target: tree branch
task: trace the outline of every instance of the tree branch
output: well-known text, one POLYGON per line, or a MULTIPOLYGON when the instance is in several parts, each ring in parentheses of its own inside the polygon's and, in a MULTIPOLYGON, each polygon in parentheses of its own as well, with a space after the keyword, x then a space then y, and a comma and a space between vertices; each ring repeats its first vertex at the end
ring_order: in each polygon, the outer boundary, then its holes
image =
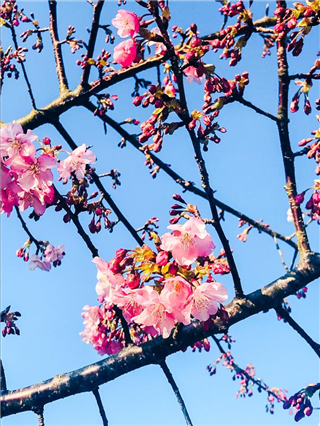
POLYGON ((236 101, 243 105, 248 107, 252 109, 259 114, 264 116, 276 122, 278 121, 278 118, 270 113, 267 112, 261 109, 250 102, 244 99, 243 97, 239 96, 235 98, 236 101))
MULTIPOLYGON (((295 202, 295 198, 297 194, 295 173, 294 164, 294 156, 291 148, 288 125, 288 99, 289 81, 288 66, 286 50, 286 36, 278 37, 277 44, 278 75, 279 87, 278 119, 277 124, 281 147, 286 181, 285 189, 287 193, 296 231, 298 246, 301 255, 310 251, 310 248, 301 210, 300 205, 295 202)), ((286 8, 286 2, 277 0, 277 6, 286 8)), ((279 15, 277 23, 281 23, 281 18, 279 15)))
POLYGON ((101 361, 68 373, 58 375, 53 378, 26 388, 12 391, 1 397, 1 413, 3 417, 20 412, 31 410, 35 405, 43 405, 78 393, 89 392, 104 383, 109 382, 129 372, 151 364, 158 364, 169 355, 179 351, 210 335, 224 333, 233 325, 251 316, 263 311, 277 307, 285 297, 294 294, 300 289, 316 279, 320 277, 320 254, 310 254, 302 258, 296 268, 290 273, 284 275, 268 285, 248 295, 243 299, 235 299, 226 306, 230 321, 226 324, 219 319, 215 320, 213 328, 204 331, 200 322, 196 321, 182 329, 173 339, 173 335, 166 339, 159 337, 140 346, 131 346, 123 349, 119 353, 101 361))
POLYGON ((61 44, 59 42, 57 23, 57 0, 50 0, 49 3, 50 20, 49 31, 51 36, 54 54, 58 79, 59 83, 60 94, 68 90, 68 84, 63 60, 61 44))
MULTIPOLYGON (((88 59, 92 58, 94 51, 95 46, 99 27, 99 22, 102 9, 104 4, 104 0, 98 0, 96 4, 93 7, 93 16, 91 28, 90 32, 90 36, 88 44, 88 47, 86 55, 87 59, 88 59)), ((81 80, 81 86, 84 86, 88 84, 89 75, 90 75, 91 66, 88 63, 84 69, 83 74, 81 80)))
POLYGON ((7 393, 7 389, 6 378, 4 369, 2 360, 0 358, 0 395, 7 393))
POLYGON ((314 341, 304 330, 290 315, 287 311, 286 311, 280 306, 275 308, 276 311, 278 315, 282 317, 294 330, 303 338, 314 351, 319 358, 320 358, 320 344, 314 341))
POLYGON ((191 419, 187 410, 187 408, 183 399, 180 393, 179 389, 169 368, 166 362, 164 361, 163 361, 159 364, 167 379, 176 397, 186 422, 187 426, 193 426, 191 419))
MULTIPOLYGON (((91 175, 97 187, 103 196, 103 197, 110 207, 130 233, 139 245, 143 245, 144 243, 135 229, 123 214, 104 187, 98 175, 94 171, 91 175)), ((63 126, 59 121, 52 122, 52 124, 66 141, 72 150, 78 148, 77 144, 73 140, 72 138, 63 126)))
POLYGON ((101 415, 103 426, 108 426, 108 422, 104 408, 100 395, 98 386, 97 388, 93 389, 92 392, 94 394, 99 410, 100 415, 101 415))
POLYGON ((16 205, 15 208, 18 218, 21 223, 23 229, 29 237, 30 241, 36 245, 37 249, 40 249, 41 247, 38 240, 35 238, 28 228, 25 221, 24 220, 18 207, 16 205))

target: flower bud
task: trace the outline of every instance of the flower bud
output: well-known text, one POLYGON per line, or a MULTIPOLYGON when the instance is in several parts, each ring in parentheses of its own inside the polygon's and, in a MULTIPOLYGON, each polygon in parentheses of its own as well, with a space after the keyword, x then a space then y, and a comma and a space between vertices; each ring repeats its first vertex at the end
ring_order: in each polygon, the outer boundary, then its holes
POLYGON ((164 266, 168 263, 168 259, 169 257, 168 252, 164 251, 160 251, 162 252, 159 252, 156 258, 156 263, 160 266, 164 266))
POLYGON ((139 287, 140 283, 140 275, 136 273, 129 273, 126 278, 126 283, 130 289, 134 289, 139 287))

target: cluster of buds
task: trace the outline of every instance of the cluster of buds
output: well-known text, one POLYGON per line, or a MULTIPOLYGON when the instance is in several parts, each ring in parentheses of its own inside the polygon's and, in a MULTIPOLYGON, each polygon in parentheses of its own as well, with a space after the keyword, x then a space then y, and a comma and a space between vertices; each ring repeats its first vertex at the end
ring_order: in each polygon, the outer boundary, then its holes
POLYGON ((75 27, 69 25, 65 41, 69 44, 71 51, 72 55, 73 54, 78 50, 83 47, 83 41, 78 39, 75 39, 75 37, 73 37, 73 33, 74 35, 76 31, 75 27))
POLYGON ((31 19, 24 17, 28 20, 24 22, 31 22, 34 28, 35 29, 31 29, 27 30, 20 34, 20 38, 21 37, 23 42, 27 42, 26 41, 31 35, 36 34, 36 42, 32 45, 32 49, 37 51, 39 54, 43 49, 43 42, 42 33, 49 30, 47 28, 41 29, 38 22, 35 18, 34 14, 32 13, 31 14, 30 13, 31 19))
POLYGON ((192 119, 188 125, 188 128, 191 130, 195 129, 198 123, 198 126, 196 132, 197 136, 201 142, 204 146, 204 151, 208 151, 208 145, 210 141, 212 141, 217 144, 222 140, 217 136, 216 132, 226 133, 226 129, 224 127, 220 127, 218 123, 214 121, 216 114, 216 112, 210 115, 206 115, 200 111, 194 110, 191 114, 192 119), (204 125, 202 125, 202 119, 204 125))
MULTIPOLYGON (((94 259, 98 269, 96 290, 101 307, 87 307, 84 315, 86 328, 82 334, 83 340, 94 345, 99 339, 99 353, 114 353, 110 340, 109 331, 101 328, 111 318, 123 318, 116 326, 117 333, 118 351, 124 346, 123 336, 135 343, 139 343, 159 335, 168 338, 173 330, 180 325, 189 325, 194 318, 201 321, 205 330, 212 327, 214 318, 218 316, 224 321, 228 321, 228 314, 221 304, 227 299, 226 289, 213 278, 210 257, 214 245, 210 236, 205 229, 205 223, 199 218, 191 217, 182 225, 171 225, 172 233, 167 233, 160 237, 155 230, 150 231, 155 247, 155 251, 145 244, 132 250, 119 249, 111 261, 106 262, 99 258, 94 259), (90 322, 92 310, 99 310, 100 321, 90 322)), ((156 218, 152 218, 148 226, 156 223, 156 218)), ((203 347, 208 348, 208 343, 202 342, 203 347)))
MULTIPOLYGON (((320 222, 320 181, 319 179, 314 181, 315 182, 314 186, 309 189, 313 189, 313 193, 308 201, 305 206, 307 210, 311 210, 309 214, 312 220, 317 220, 319 224, 320 222)), ((308 190, 306 190, 301 193, 297 195, 295 200, 297 204, 303 204, 305 195, 308 190)))
POLYGON ((104 207, 101 202, 97 202, 99 203, 93 203, 88 205, 88 209, 89 211, 93 211, 93 217, 90 222, 89 225, 89 229, 92 234, 101 232, 101 227, 102 227, 101 223, 103 223, 105 229, 108 229, 112 233, 113 229, 117 222, 111 221, 108 216, 113 212, 109 209, 104 207))
POLYGON ((307 79, 304 81, 295 81, 296 85, 300 86, 298 90, 293 97, 290 105, 290 109, 293 113, 298 111, 299 109, 299 104, 300 98, 303 93, 304 97, 304 114, 309 115, 312 111, 310 102, 308 94, 312 86, 312 82, 311 79, 307 79))
POLYGON ((15 323, 21 315, 20 312, 16 311, 14 312, 10 312, 11 305, 7 307, 7 308, 2 311, 1 312, 1 322, 5 322, 5 326, 2 331, 2 336, 5 337, 8 333, 8 335, 13 334, 20 335, 20 331, 18 327, 17 327, 15 323))
POLYGON ((0 49, 0 75, 2 80, 5 75, 10 79, 13 75, 15 79, 19 79, 19 72, 16 66, 12 61, 16 61, 18 63, 25 62, 25 53, 29 49, 20 47, 16 50, 12 52, 12 47, 10 47, 4 52, 1 46, 0 49))
POLYGON ((298 422, 299 421, 306 416, 310 416, 313 411, 313 407, 311 401, 312 396, 320 389, 320 384, 311 383, 305 387, 285 401, 283 405, 283 409, 288 409, 292 406, 296 411, 294 419, 298 422))
POLYGON ((242 1, 240 0, 238 2, 233 4, 227 3, 222 6, 219 10, 220 11, 222 15, 229 17, 234 17, 245 12, 245 7, 242 1))
MULTIPOLYGON (((248 225, 243 231, 243 232, 237 235, 237 237, 240 241, 245 242, 247 241, 248 236, 249 232, 255 227, 252 225, 250 225, 245 221, 239 218, 239 228, 241 228, 246 225, 248 225)), ((259 222, 265 227, 268 228, 269 226, 269 224, 262 224, 263 220, 261 218, 259 222)), ((262 232, 259 228, 258 231, 260 233, 262 232)))
POLYGON ((192 352, 196 352, 197 350, 200 354, 202 351, 203 348, 205 350, 203 351, 209 352, 211 346, 209 340, 206 338, 202 340, 195 343, 192 347, 192 352))
MULTIPOLYGON (((316 130, 314 130, 310 133, 314 136, 310 138, 307 138, 303 139, 299 142, 299 146, 301 146, 305 147, 307 156, 309 158, 314 158, 317 164, 315 171, 316 175, 320 175, 320 128, 316 130)), ((319 102, 320 104, 320 100, 316 100, 319 102)), ((320 114, 319 117, 320 119, 320 114)))
MULTIPOLYGON (((234 359, 230 351, 224 352, 218 357, 214 363, 206 366, 210 376, 216 374, 218 363, 225 367, 233 373, 232 380, 240 380, 240 387, 235 396, 245 398, 246 396, 251 397, 253 394, 253 388, 255 384, 257 386, 257 390, 260 394, 263 390, 267 392, 268 398, 268 402, 266 406, 266 411, 273 415, 274 411, 274 401, 281 402, 286 401, 286 397, 285 392, 288 392, 279 388, 270 388, 260 379, 255 379, 256 373, 255 367, 249 363, 245 369, 240 368, 234 361, 234 359)), ((221 339, 227 341, 229 339, 221 339)))
POLYGON ((117 95, 104 94, 102 95, 96 95, 97 97, 97 107, 95 111, 94 110, 94 115, 104 116, 108 111, 109 110, 114 110, 114 105, 113 101, 119 100, 117 95))
POLYGON ((0 8, 0 15, 1 25, 8 26, 19 26, 20 22, 18 21, 25 22, 29 22, 31 21, 24 13, 24 9, 18 10, 18 5, 16 4, 16 0, 4 0, 1 5, 0 8))
MULTIPOLYGON (((30 257, 29 268, 31 270, 38 268, 45 271, 49 271, 51 268, 51 264, 55 267, 60 266, 62 260, 65 255, 64 246, 59 245, 55 247, 47 241, 35 241, 36 247, 37 245, 36 253, 30 257)), ((23 258, 24 261, 29 261, 29 257, 30 247, 32 243, 29 239, 16 252, 17 257, 23 258)))
POLYGON ((81 54, 82 60, 75 61, 77 65, 84 69, 89 66, 93 66, 98 70, 99 76, 101 79, 107 73, 114 71, 114 68, 110 66, 110 62, 109 60, 111 56, 110 52, 109 52, 104 49, 103 48, 100 55, 98 55, 96 60, 92 58, 89 58, 86 54, 81 54))

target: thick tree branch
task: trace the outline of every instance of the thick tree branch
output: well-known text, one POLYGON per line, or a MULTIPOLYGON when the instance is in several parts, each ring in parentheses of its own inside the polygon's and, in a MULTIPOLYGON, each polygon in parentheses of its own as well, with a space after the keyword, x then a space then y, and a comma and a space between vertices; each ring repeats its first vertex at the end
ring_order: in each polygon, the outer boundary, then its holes
POLYGON ((159 364, 167 379, 177 399, 179 405, 184 416, 187 426, 193 426, 191 419, 187 410, 187 408, 183 399, 180 393, 179 389, 169 368, 166 362, 164 361, 159 364))
POLYGON ((117 354, 101 361, 75 371, 58 375, 53 378, 26 388, 12 391, 1 397, 1 412, 3 417, 20 412, 31 410, 34 406, 46 404, 78 393, 89 392, 102 384, 109 382, 129 372, 151 364, 158 364, 169 355, 179 351, 210 335, 224 333, 233 325, 255 314, 277 307, 285 297, 295 294, 298 290, 320 277, 320 254, 307 254, 292 272, 284 275, 268 285, 248 295, 243 300, 235 299, 226 306, 229 316, 229 321, 226 325, 216 318, 214 327, 209 330, 204 331, 202 325, 196 321, 182 329, 175 337, 171 336, 166 339, 159 337, 140 346, 132 346, 125 348, 117 354))
POLYGON ((280 305, 279 307, 275 308, 276 312, 280 316, 305 340, 314 351, 319 358, 320 358, 320 344, 314 341, 296 321, 292 318, 288 312, 284 310, 280 305))
MULTIPOLYGON (((98 0, 96 4, 93 7, 93 16, 88 47, 86 55, 87 59, 88 59, 92 58, 94 51, 95 46, 99 27, 99 22, 102 9, 104 4, 104 0, 98 0)), ((87 65, 84 69, 81 81, 81 86, 85 86, 88 82, 89 77, 90 73, 91 67, 88 63, 87 65)))
MULTIPOLYGON (((288 66, 286 50, 286 36, 282 37, 278 36, 277 47, 278 72, 279 92, 278 115, 277 124, 284 166, 286 182, 285 188, 287 193, 290 206, 293 216, 299 250, 302 256, 305 253, 310 251, 310 248, 301 210, 300 205, 295 202, 295 198, 297 195, 297 191, 294 164, 294 156, 291 148, 288 124, 288 97, 289 83, 288 66)), ((277 1, 277 6, 286 8, 286 1, 277 1)), ((281 18, 279 15, 278 21, 280 24, 281 18)))

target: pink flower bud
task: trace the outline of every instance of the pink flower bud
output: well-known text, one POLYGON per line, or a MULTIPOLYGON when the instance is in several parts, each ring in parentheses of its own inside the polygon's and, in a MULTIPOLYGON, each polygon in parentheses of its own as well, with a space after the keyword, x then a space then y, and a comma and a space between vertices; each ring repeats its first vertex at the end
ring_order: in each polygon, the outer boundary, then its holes
POLYGON ((140 283, 140 275, 136 273, 131 273, 127 275, 126 279, 126 283, 130 289, 134 289, 139 287, 140 283))
POLYGON ((46 145, 50 145, 51 141, 48 137, 44 137, 43 139, 43 143, 46 145))
POLYGON ((124 249, 118 249, 115 254, 116 254, 116 259, 120 261, 124 259, 127 254, 128 251, 124 249))
POLYGON ((122 269, 118 260, 119 259, 114 258, 110 261, 109 265, 109 269, 115 274, 123 272, 122 271, 122 269))
POLYGON ((160 266, 165 266, 168 262, 168 257, 169 259, 168 252, 164 251, 160 251, 162 252, 159 252, 156 258, 156 263, 160 266))
POLYGON ((176 272, 177 274, 179 268, 177 264, 171 263, 169 267, 168 272, 172 275, 176 275, 176 272))

